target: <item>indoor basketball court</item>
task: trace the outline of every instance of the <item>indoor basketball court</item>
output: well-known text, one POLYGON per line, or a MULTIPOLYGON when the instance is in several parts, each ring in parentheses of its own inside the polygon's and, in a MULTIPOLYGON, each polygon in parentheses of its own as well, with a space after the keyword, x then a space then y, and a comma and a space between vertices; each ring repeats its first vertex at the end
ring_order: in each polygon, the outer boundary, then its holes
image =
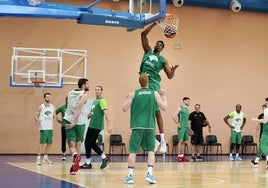
MULTIPOLYGON (((61 162, 61 156, 56 154, 48 156, 54 163, 51 165, 48 164, 36 165, 36 155, 29 154, 21 155, 0 155, 0 164, 1 168, 0 172, 1 188, 24 187, 63 188, 108 188, 112 187, 117 188, 145 188, 149 187, 168 188, 182 187, 201 188, 220 187, 218 188, 234 187, 249 188, 256 187, 260 188, 267 187, 268 179, 268 170, 264 168, 266 165, 264 161, 260 162, 258 167, 254 167, 250 164, 250 160, 255 156, 243 156, 243 161, 236 161, 228 162, 228 155, 205 155, 205 162, 176 162, 176 155, 169 155, 163 160, 162 155, 157 155, 154 170, 154 174, 157 184, 150 184, 144 180, 147 172, 146 160, 146 156, 142 155, 138 155, 134 173, 134 184, 126 184, 122 181, 127 174, 127 155, 111 155, 112 162, 104 169, 99 168, 101 161, 98 156, 93 156, 92 161, 93 169, 79 170, 76 175, 70 175, 69 170, 72 163, 70 155, 66 162, 61 162)), ((161 0, 152 1, 134 0, 129 0, 129 9, 124 12, 95 8, 93 7, 101 1, 99 0, 95 1, 91 4, 87 6, 60 5, 52 3, 47 4, 41 0, 29 0, 24 2, 31 2, 31 7, 28 4, 20 5, 13 4, 13 0, 9 0, 0 2, 0 16, 21 17, 34 17, 58 19, 71 19, 76 20, 78 24, 98 25, 112 27, 124 27, 128 33, 144 27, 156 21, 162 33, 168 41, 178 35, 179 21, 179 15, 166 12, 166 2, 161 0), (47 6, 50 5, 49 10, 47 6)), ((38 48, 18 47, 13 47, 13 53, 11 59, 11 70, 9 80, 9 86, 17 88, 33 88, 36 96, 42 96, 42 88, 60 89, 67 85, 76 85, 77 79, 81 77, 88 77, 87 69, 88 65, 88 54, 86 50, 82 49, 38 48)), ((84 161, 84 154, 81 160, 84 161)))
POLYGON ((19 187, 25 187, 66 188, 73 188, 96 187, 100 188, 115 187, 136 187, 140 188, 153 187, 165 188, 186 187, 196 188, 209 187, 217 187, 221 188, 232 187, 238 187, 249 188, 256 187, 261 188, 267 186, 267 182, 268 172, 265 168, 266 165, 264 161, 260 162, 258 167, 253 167, 250 163, 251 156, 244 156, 245 160, 229 162, 227 156, 211 156, 206 159, 211 161, 201 162, 185 162, 179 163, 175 162, 176 156, 169 156, 169 162, 163 162, 161 155, 157 155, 154 170, 154 174, 157 184, 149 184, 145 179, 147 167, 144 161, 146 157, 142 156, 138 156, 134 172, 134 184, 127 184, 123 183, 124 178, 127 174, 127 162, 123 162, 123 158, 128 158, 125 156, 111 156, 112 161, 104 170, 99 168, 101 163, 99 156, 93 156, 92 169, 80 169, 76 175, 69 175, 69 169, 71 165, 70 159, 65 163, 60 161, 60 156, 50 156, 54 163, 53 165, 44 164, 40 166, 35 164, 35 156, 27 155, 2 155, 0 158, 2 170, 0 171, 1 187, 4 188, 21 186, 19 187))

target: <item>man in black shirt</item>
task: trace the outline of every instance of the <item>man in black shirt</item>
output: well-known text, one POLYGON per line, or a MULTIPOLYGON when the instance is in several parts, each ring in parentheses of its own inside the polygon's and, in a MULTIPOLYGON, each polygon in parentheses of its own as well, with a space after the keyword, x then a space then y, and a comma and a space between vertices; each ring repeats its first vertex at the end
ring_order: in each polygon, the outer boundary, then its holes
POLYGON ((193 134, 191 137, 192 150, 192 154, 191 161, 203 161, 204 159, 204 158, 200 156, 200 154, 202 149, 201 145, 202 146, 204 141, 203 136, 203 127, 208 126, 209 130, 210 133, 211 131, 211 127, 205 116, 203 112, 200 111, 200 104, 196 104, 194 107, 195 109, 196 110, 189 114, 189 119, 191 126, 191 128, 193 132, 193 134), (197 154, 197 156, 194 155, 197 154))

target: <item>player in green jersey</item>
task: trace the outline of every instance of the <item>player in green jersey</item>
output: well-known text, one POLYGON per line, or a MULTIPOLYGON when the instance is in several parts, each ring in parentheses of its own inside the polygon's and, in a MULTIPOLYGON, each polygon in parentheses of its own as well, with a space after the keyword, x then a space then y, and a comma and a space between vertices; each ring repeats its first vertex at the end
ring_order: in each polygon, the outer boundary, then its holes
POLYGON ((130 139, 129 144, 129 151, 130 153, 128 159, 128 176, 123 180, 127 184, 133 184, 134 182, 133 175, 134 167, 136 159, 136 155, 139 151, 140 147, 148 153, 147 163, 148 173, 145 179, 151 184, 157 184, 153 176, 153 170, 155 159, 155 155, 154 151, 155 145, 155 108, 157 103, 162 110, 166 110, 167 106, 166 91, 162 90, 158 92, 148 88, 148 84, 149 78, 147 74, 140 74, 139 80, 141 88, 135 91, 128 95, 126 100, 123 105, 123 111, 126 112, 131 107, 130 122, 130 127, 132 130, 130 139))
MULTIPOLYGON (((156 91, 160 91, 160 85, 161 77, 158 73, 163 69, 168 78, 171 79, 174 77, 175 70, 178 68, 178 65, 172 66, 170 66, 168 61, 162 56, 160 54, 164 48, 164 42, 162 41, 157 41, 155 45, 153 51, 149 44, 149 42, 147 36, 152 29, 156 24, 157 23, 153 23, 142 32, 141 35, 142 46, 144 51, 144 55, 140 66, 139 74, 143 73, 147 73, 149 76, 149 88, 150 88, 156 91)), ((164 128, 162 116, 159 108, 157 108, 155 114, 161 138, 161 145, 160 152, 165 153, 167 149, 166 148, 166 143, 164 135, 164 128)))
MULTIPOLYGON (((266 156, 266 168, 268 168, 268 96, 265 100, 266 109, 265 107, 264 111, 264 115, 263 119, 252 118, 252 121, 257 121, 255 122, 264 123, 262 124, 263 128, 263 132, 262 133, 260 145, 262 153, 266 156)), ((254 162, 255 164, 253 165, 257 165, 258 163, 258 162, 255 158, 254 162)))

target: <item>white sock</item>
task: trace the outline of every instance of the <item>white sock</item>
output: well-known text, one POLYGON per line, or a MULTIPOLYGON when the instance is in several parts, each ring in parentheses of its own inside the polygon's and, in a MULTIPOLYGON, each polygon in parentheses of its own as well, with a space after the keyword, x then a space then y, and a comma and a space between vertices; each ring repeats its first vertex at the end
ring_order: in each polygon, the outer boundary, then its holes
POLYGON ((260 157, 256 157, 255 160, 256 163, 258 163, 260 159, 260 157))
POLYGON ((106 157, 105 153, 102 153, 101 156, 102 159, 105 159, 106 157))
POLYGON ((164 133, 160 133, 161 142, 164 141, 165 141, 164 133))
POLYGON ((91 158, 86 158, 86 164, 88 164, 88 166, 91 162, 91 158))
POLYGON ((47 153, 46 155, 45 153, 44 158, 47 159, 48 157, 47 153))
POLYGON ((153 166, 149 165, 148 166, 148 174, 152 175, 153 173, 153 166))
POLYGON ((72 155, 72 157, 75 157, 73 156, 77 154, 77 152, 74 152, 72 155))
POLYGON ((266 161, 268 161, 268 155, 266 155, 266 161))
POLYGON ((240 154, 236 153, 236 157, 240 156, 238 155, 240 154))
POLYGON ((135 167, 128 167, 128 176, 133 176, 134 168, 135 167))

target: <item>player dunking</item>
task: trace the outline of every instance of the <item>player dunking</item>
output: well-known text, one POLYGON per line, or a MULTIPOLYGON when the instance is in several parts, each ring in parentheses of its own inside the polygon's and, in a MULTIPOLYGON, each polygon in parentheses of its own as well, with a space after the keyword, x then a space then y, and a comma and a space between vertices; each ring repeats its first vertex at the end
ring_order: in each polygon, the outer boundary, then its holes
MULTIPOLYGON (((149 42, 147 36, 154 26, 158 24, 154 23, 153 23, 142 32, 141 35, 142 46, 144 51, 144 53, 140 67, 140 69, 139 74, 146 73, 148 74, 150 79, 149 82, 149 88, 150 88, 156 91, 160 91, 160 85, 161 77, 158 73, 163 69, 168 78, 171 79, 174 77, 175 70, 177 69, 178 65, 172 66, 170 68, 168 61, 162 56, 160 54, 164 48, 164 44, 163 41, 157 41, 154 47, 153 52, 151 47, 149 46, 149 42)), ((161 145, 160 152, 165 153, 166 151, 166 143, 164 135, 164 128, 163 121, 159 107, 158 107, 156 111, 156 117, 159 130, 161 138, 161 145)))

